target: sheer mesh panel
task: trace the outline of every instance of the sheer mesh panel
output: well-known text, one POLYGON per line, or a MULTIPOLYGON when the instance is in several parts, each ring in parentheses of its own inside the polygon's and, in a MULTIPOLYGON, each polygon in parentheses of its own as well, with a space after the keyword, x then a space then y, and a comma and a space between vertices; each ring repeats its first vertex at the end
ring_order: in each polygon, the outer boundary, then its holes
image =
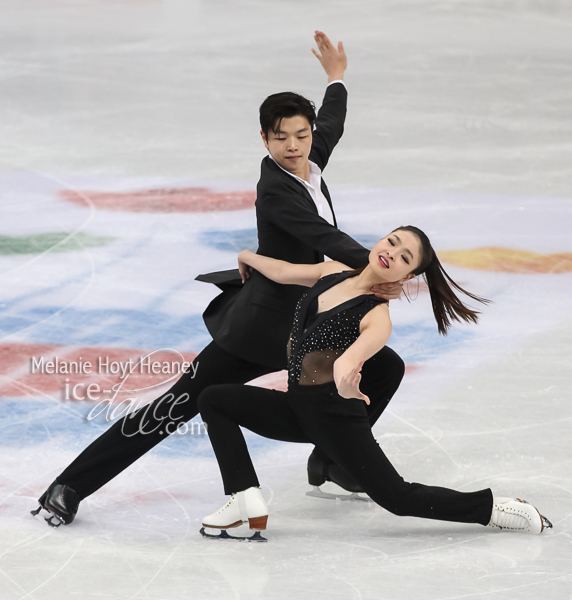
POLYGON ((363 294, 350 299, 327 311, 318 312, 318 295, 347 278, 357 276, 357 272, 346 271, 324 276, 307 292, 301 297, 296 307, 292 329, 287 349, 288 359, 288 386, 302 385, 307 386, 324 384, 333 382, 333 363, 359 337, 361 320, 372 308, 386 301, 369 294, 363 294))
POLYGON ((299 385, 318 385, 334 381, 333 372, 333 363, 345 350, 340 350, 322 349, 324 350, 313 351, 306 354, 303 359, 301 367, 301 373, 299 381, 299 385))

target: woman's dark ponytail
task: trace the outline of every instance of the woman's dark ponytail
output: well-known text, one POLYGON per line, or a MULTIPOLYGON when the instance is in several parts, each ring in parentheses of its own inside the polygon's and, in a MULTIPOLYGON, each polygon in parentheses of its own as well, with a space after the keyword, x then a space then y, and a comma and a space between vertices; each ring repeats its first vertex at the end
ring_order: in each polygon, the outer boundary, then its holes
POLYGON ((434 314, 440 334, 446 335, 451 325, 451 320, 477 323, 479 312, 469 308, 458 298, 452 289, 455 289, 476 301, 485 304, 491 301, 475 295, 462 288, 455 282, 451 278, 443 268, 425 233, 414 226, 405 226, 396 229, 408 231, 417 236, 421 244, 421 260, 419 266, 412 272, 415 276, 422 274, 428 286, 434 314))

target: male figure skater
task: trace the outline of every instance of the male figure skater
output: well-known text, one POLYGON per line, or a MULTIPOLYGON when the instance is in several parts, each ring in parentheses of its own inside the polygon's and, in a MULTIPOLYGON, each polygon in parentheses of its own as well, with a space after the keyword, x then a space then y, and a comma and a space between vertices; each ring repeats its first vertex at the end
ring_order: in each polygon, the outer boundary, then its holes
MULTIPOLYGON (((56 479, 39 499, 40 506, 51 513, 48 523, 54 526, 72 523, 80 502, 105 484, 175 430, 179 424, 198 414, 197 399, 201 391, 210 385, 224 383, 245 383, 265 374, 287 368, 286 348, 296 304, 305 289, 299 286, 280 286, 255 271, 243 283, 236 269, 200 276, 196 279, 217 284, 224 291, 211 302, 204 314, 205 323, 214 340, 195 358, 194 365, 160 398, 118 421, 81 453, 56 479)), ((367 264, 369 251, 338 229, 330 196, 321 174, 342 134, 346 111, 347 91, 342 80, 347 64, 342 42, 335 47, 323 32, 315 31, 315 38, 319 51, 312 49, 328 76, 328 84, 322 106, 316 119, 312 103, 297 94, 286 92, 268 97, 260 107, 261 135, 270 156, 263 158, 257 191, 256 210, 260 254, 301 264, 322 262, 325 256, 356 268, 367 264)), ((403 360, 386 346, 363 365, 361 390, 371 399, 368 414, 373 425, 400 384, 404 370, 403 360)), ((355 482, 325 456, 314 450, 308 462, 309 483, 317 487, 329 479, 352 492, 361 491, 355 482)), ((390 284, 372 291, 388 299, 400 297, 401 286, 390 284)))

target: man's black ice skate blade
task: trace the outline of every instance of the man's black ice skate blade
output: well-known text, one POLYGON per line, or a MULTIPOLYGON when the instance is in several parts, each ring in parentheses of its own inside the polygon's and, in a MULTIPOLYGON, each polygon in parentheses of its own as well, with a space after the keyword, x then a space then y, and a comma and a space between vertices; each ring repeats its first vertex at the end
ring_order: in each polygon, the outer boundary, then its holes
POLYGON ((37 516, 43 508, 49 513, 50 517, 44 517, 45 521, 52 527, 58 527, 63 524, 68 525, 73 522, 77 513, 80 501, 79 495, 71 488, 64 484, 59 484, 55 480, 39 499, 39 508, 30 512, 33 516, 37 516))
POLYGON ((253 535, 249 537, 243 536, 232 536, 227 533, 227 530, 223 529, 221 530, 220 534, 216 535, 207 533, 203 526, 200 530, 201 535, 206 538, 224 540, 242 541, 253 542, 265 542, 269 541, 266 538, 262 537, 260 531, 256 531, 253 535))
POLYGON ((50 516, 44 518, 48 525, 55 528, 60 526, 65 523, 59 516, 51 513, 41 505, 37 509, 29 512, 34 516, 37 516, 41 510, 46 510, 50 516))
POLYGON ((355 492, 348 494, 338 494, 323 492, 318 486, 314 486, 312 490, 306 492, 306 496, 316 497, 318 498, 335 500, 338 499, 342 501, 353 501, 372 502, 371 498, 359 495, 355 492))

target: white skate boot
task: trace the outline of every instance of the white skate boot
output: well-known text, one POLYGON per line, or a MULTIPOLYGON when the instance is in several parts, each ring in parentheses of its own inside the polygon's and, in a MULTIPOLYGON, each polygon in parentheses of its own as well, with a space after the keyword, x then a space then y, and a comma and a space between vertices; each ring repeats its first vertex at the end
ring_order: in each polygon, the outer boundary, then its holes
POLYGON ((244 491, 233 494, 228 502, 220 509, 214 513, 203 518, 200 532, 204 537, 220 539, 230 539, 246 541, 268 541, 260 535, 260 530, 266 530, 268 515, 268 509, 259 487, 252 487, 244 491), (247 521, 251 530, 255 530, 254 536, 246 537, 230 536, 225 530, 238 527, 247 521), (213 535, 205 532, 205 527, 218 529, 222 530, 219 535, 213 535))
POLYGON ((491 519, 488 525, 491 527, 516 531, 523 531, 534 534, 540 534, 545 530, 553 527, 551 522, 545 517, 533 506, 525 501, 518 498, 496 498, 494 501, 491 519))

